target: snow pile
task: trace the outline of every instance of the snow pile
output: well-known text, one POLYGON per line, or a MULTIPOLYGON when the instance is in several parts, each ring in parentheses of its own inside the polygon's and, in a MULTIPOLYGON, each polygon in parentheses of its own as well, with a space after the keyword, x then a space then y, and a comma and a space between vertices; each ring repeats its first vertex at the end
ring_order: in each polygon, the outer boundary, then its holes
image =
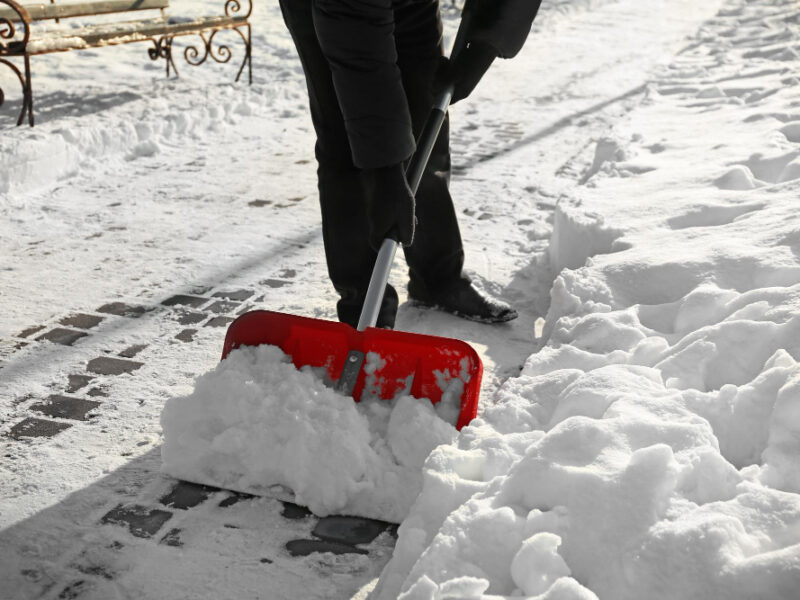
MULTIPOLYGON (((709 587, 722 597, 751 598, 768 588, 773 598, 790 598, 796 592, 800 503, 797 496, 762 487, 755 473, 739 472, 721 454, 711 425, 691 409, 691 403, 678 391, 665 387, 656 369, 632 365, 610 365, 586 371, 564 368, 545 375, 525 375, 505 387, 497 404, 463 432, 457 447, 436 448, 426 466, 424 492, 403 526, 395 556, 382 583, 382 598, 396 597, 403 581, 394 572, 409 558, 407 598, 441 598, 445 588, 430 587, 435 577, 443 585, 456 575, 473 577, 483 582, 469 598, 480 598, 483 593, 532 596, 546 592, 559 578, 572 576, 570 598, 666 598, 693 597, 691 591, 709 587)), ((785 478, 795 469, 800 419, 778 421, 785 413, 768 409, 778 440, 794 439, 795 446, 784 448, 771 468, 785 478)), ((800 368, 783 354, 766 366, 766 372, 774 377, 776 368, 789 380, 778 397, 792 396, 796 412, 800 368)), ((770 400, 766 393, 760 399, 764 405, 770 400)))
POLYGON ((199 377, 192 395, 168 400, 162 413, 164 471, 177 478, 244 492, 269 495, 274 485, 291 488, 297 501, 321 516, 330 513, 351 514, 401 522, 421 488, 421 465, 432 449, 441 444, 450 444, 456 437, 455 427, 440 418, 430 401, 403 395, 392 401, 373 399, 357 403, 327 387, 308 368, 298 371, 278 347, 266 345, 236 349, 211 372, 199 377))
MULTIPOLYGON (((261 97, 229 87, 216 90, 218 104, 210 105, 175 107, 163 99, 153 99, 134 92, 118 94, 128 104, 122 116, 103 116, 100 121, 89 126, 76 124, 67 119, 61 120, 56 124, 38 126, 24 136, 12 137, 0 142, 0 193, 17 193, 57 182, 112 159, 121 163, 133 161, 197 143, 211 132, 224 129, 241 119, 241 115, 253 112, 255 104, 262 110, 268 94, 261 97)), ((157 84, 169 91, 173 84, 165 82, 157 84)))
POLYGON ((795 94, 781 69, 768 69, 797 38, 788 1, 772 5, 740 7, 721 13, 701 30, 701 40, 727 39, 724 57, 694 44, 648 86, 644 103, 588 153, 579 187, 560 197, 549 254, 556 272, 541 350, 528 359, 519 377, 506 381, 492 403, 459 437, 455 445, 436 448, 425 464, 423 490, 400 531, 398 546, 373 596, 382 600, 504 597, 636 599, 719 598, 796 598, 800 584, 800 276, 796 205, 800 181, 792 166, 797 154, 795 94))

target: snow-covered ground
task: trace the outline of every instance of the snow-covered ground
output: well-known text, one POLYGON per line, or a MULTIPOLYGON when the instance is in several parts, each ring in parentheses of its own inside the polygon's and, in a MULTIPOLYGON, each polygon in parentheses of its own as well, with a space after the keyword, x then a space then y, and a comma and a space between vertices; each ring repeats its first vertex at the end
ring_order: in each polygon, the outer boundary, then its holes
MULTIPOLYGON (((167 524, 152 538, 133 535, 107 517, 122 506, 153 510, 176 484, 161 469, 161 413, 167 400, 191 395, 197 378, 216 368, 228 319, 251 307, 333 319, 335 298, 326 277, 316 201, 312 137, 300 67, 275 3, 257 3, 254 12, 254 84, 231 84, 238 64, 189 67, 180 61, 181 78, 167 81, 142 44, 34 58, 37 128, 11 128, 19 102, 10 73, 0 72, 8 103, 0 109, 0 446, 0 579, 11 598, 353 598, 438 598, 796 598, 800 580, 800 223, 795 217, 800 183, 800 7, 795 0, 549 0, 521 56, 494 66, 472 98, 453 108, 454 196, 459 211, 470 272, 478 283, 516 305, 522 316, 512 324, 490 327, 402 304, 397 328, 468 340, 480 353, 486 370, 479 417, 451 443, 436 447, 421 470, 421 492, 400 525, 397 540, 386 532, 362 548, 370 554, 290 556, 285 543, 310 534, 313 521, 281 518, 281 503, 269 498, 232 503, 224 491, 187 510, 170 509, 167 524), (52 436, 25 437, 18 427, 31 416, 69 427, 52 436), (60 329, 87 334, 68 346, 35 339, 60 329), (47 407, 60 402, 86 419, 65 418, 47 407)), ((221 1, 175 0, 172 14, 216 14, 221 1)), ((455 30, 457 13, 445 10, 447 36, 455 30)), ((404 290, 404 267, 398 263, 391 280, 404 290)))

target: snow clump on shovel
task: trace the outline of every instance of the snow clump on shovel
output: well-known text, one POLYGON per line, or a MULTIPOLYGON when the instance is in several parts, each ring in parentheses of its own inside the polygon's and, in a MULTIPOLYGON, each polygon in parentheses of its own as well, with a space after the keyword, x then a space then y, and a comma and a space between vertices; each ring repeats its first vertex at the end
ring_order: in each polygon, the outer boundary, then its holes
POLYGON ((439 445, 452 443, 458 434, 453 425, 441 419, 430 400, 403 396, 390 400, 370 399, 357 403, 327 387, 309 368, 298 370, 278 347, 264 345, 236 349, 212 371, 199 377, 191 395, 168 400, 161 417, 164 438, 162 471, 179 479, 257 495, 273 495, 282 486, 294 492, 294 500, 321 516, 333 513, 348 514, 399 522, 404 519, 422 486, 421 466, 431 451, 439 445))

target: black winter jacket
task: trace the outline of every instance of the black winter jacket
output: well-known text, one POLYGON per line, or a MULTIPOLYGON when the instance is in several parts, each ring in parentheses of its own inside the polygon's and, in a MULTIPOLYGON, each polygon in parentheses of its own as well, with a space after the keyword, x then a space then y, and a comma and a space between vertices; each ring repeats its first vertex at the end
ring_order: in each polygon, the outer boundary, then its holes
MULTIPOLYGON (((400 2, 433 2, 437 0, 312 0, 315 28, 321 48, 331 68, 335 90, 343 114, 355 165, 360 168, 376 168, 398 163, 410 157, 415 148, 410 115, 397 64, 397 54, 394 38, 394 8, 400 2)), ((467 42, 481 41, 495 48, 499 57, 510 58, 517 54, 525 41, 542 0, 468 0, 468 9, 474 13, 466 38, 467 42)))

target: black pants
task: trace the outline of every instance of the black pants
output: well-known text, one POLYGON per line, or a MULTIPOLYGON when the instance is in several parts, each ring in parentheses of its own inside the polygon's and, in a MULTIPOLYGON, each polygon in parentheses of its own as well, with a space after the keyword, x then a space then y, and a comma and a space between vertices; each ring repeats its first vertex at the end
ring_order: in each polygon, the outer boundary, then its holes
MULTIPOLYGON (((329 276, 340 297, 337 307, 339 319, 356 326, 377 255, 369 245, 365 192, 360 172, 353 164, 350 146, 332 80, 331 71, 318 43, 312 18, 312 0, 280 0, 283 17, 295 43, 306 77, 312 119, 317 138, 315 152, 318 165, 318 183, 322 217, 323 236, 329 276)), ((416 196, 418 224, 413 245, 404 249, 411 280, 431 292, 446 287, 461 277, 464 255, 456 215, 448 189, 450 166, 448 126, 445 122, 416 196)), ((440 17, 436 0, 411 0, 395 10, 395 36, 399 67, 412 118, 415 138, 421 132, 433 101, 431 84, 442 53, 440 17)), ((393 327, 398 300, 396 291, 388 285, 377 326, 393 327)))

